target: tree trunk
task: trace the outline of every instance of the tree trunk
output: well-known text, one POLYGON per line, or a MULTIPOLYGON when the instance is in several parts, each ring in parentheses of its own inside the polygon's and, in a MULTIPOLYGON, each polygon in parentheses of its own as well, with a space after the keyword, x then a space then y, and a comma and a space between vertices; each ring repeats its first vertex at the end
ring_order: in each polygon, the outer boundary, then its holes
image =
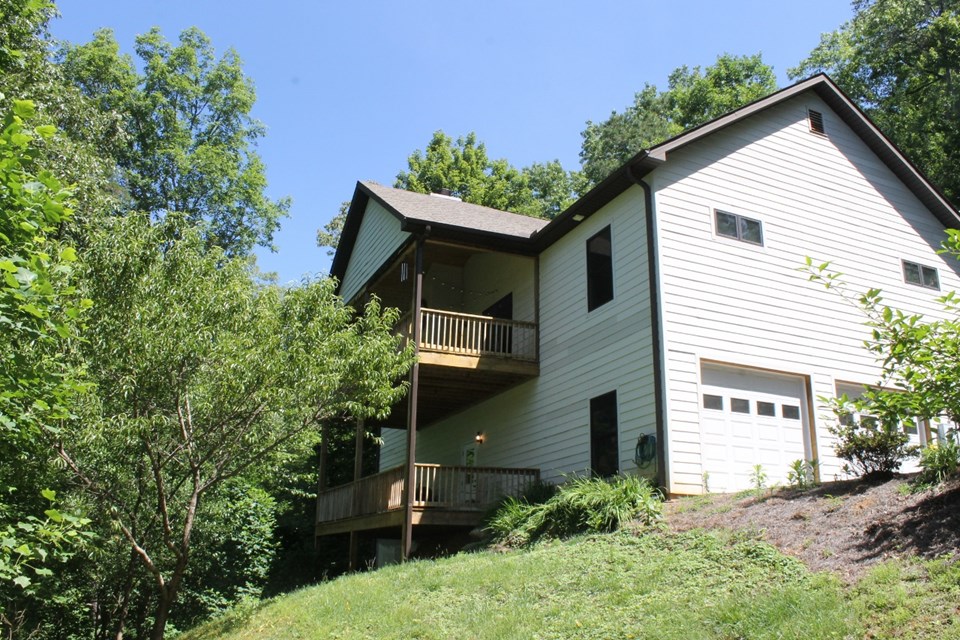
POLYGON ((160 590, 158 603, 155 612, 154 624, 151 633, 151 640, 163 640, 165 631, 165 627, 168 620, 171 605, 173 601, 173 597, 169 594, 168 589, 165 588, 160 590))

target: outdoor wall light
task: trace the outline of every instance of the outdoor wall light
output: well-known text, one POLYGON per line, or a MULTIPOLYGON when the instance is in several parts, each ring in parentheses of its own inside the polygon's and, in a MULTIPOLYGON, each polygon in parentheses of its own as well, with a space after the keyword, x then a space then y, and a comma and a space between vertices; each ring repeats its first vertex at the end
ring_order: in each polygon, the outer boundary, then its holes
POLYGON ((476 434, 475 438, 475 442, 479 444, 483 443, 485 438, 482 432, 478 431, 476 434))

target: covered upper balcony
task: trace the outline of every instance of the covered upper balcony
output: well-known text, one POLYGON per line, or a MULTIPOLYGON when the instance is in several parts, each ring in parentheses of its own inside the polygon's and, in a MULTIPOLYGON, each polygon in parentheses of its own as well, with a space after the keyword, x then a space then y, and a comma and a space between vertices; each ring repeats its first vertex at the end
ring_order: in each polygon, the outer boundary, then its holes
MULTIPOLYGON (((466 203, 450 196, 418 194, 363 181, 357 185, 331 271, 341 282, 339 293, 354 306, 360 306, 371 296, 377 296, 385 306, 399 308, 403 316, 396 330, 410 339, 418 335, 419 428, 538 375, 539 347, 538 260, 532 238, 546 225, 546 221, 466 203)), ((406 427, 404 407, 395 407, 394 414, 383 426, 406 427)))

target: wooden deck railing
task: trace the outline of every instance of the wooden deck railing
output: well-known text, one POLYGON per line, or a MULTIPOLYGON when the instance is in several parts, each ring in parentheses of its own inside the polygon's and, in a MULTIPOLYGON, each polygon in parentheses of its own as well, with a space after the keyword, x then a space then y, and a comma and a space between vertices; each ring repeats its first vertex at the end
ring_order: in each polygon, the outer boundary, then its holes
POLYGON ((500 319, 488 316, 475 315, 423 308, 422 312, 421 349, 449 353, 474 356, 489 355, 534 361, 537 357, 537 324, 532 322, 500 319))
MULTIPOLYGON (((415 467, 413 507, 425 509, 442 509, 464 511, 486 509, 503 496, 519 496, 526 488, 539 479, 539 469, 450 466, 417 463, 415 467)), ((405 466, 400 466, 318 494, 317 523, 326 523, 353 517, 377 514, 404 508, 405 466)))

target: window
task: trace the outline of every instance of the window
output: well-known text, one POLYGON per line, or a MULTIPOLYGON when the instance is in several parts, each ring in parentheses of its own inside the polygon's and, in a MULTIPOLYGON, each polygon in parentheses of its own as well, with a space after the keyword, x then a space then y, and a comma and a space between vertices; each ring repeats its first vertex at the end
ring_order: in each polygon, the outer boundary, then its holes
POLYGON ((799 420, 801 416, 800 407, 795 405, 782 405, 782 416, 786 419, 799 420))
POLYGON ((717 235, 756 245, 763 246, 762 225, 760 221, 724 211, 715 210, 716 230, 717 235))
POLYGON ((619 454, 617 412, 617 401, 616 390, 590 400, 590 436, 591 470, 595 476, 608 477, 617 474, 619 470, 619 454))
POLYGON ((776 407, 775 403, 761 401, 757 401, 757 414, 761 416, 776 417, 776 407))
POLYGON ((750 414, 750 404, 749 400, 745 399, 737 398, 731 398, 731 412, 750 414))
POLYGON ((588 311, 592 311, 613 299, 613 274, 612 251, 611 228, 608 226, 587 241, 587 273, 588 311))
POLYGON ((703 394, 703 408, 708 409, 719 410, 723 410, 723 397, 718 395, 703 394))
POLYGON ((928 288, 939 290, 940 286, 938 270, 935 268, 904 260, 902 262, 905 283, 912 284, 928 288))
POLYGON ((825 134, 823 116, 821 112, 813 110, 808 110, 808 120, 810 131, 819 134, 825 134))

